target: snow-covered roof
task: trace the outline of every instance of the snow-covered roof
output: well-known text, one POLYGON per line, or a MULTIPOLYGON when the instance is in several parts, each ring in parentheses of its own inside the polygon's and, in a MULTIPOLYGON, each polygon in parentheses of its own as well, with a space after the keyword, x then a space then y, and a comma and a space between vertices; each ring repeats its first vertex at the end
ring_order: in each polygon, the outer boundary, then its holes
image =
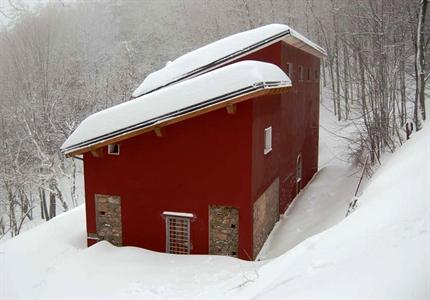
POLYGON ((138 88, 133 93, 133 97, 137 97, 161 88, 206 72, 214 68, 227 63, 242 56, 249 54, 269 45, 282 40, 297 47, 305 49, 312 49, 314 53, 325 55, 325 50, 286 25, 280 24, 271 24, 247 31, 235 34, 222 39, 197 49, 182 56, 169 63, 163 68, 148 75, 138 88))
POLYGON ((261 90, 287 87, 291 86, 291 82, 287 75, 276 65, 257 61, 242 61, 215 70, 129 101, 91 115, 83 121, 62 145, 61 150, 67 154, 105 141, 126 133, 155 125, 170 119, 240 96, 261 90))

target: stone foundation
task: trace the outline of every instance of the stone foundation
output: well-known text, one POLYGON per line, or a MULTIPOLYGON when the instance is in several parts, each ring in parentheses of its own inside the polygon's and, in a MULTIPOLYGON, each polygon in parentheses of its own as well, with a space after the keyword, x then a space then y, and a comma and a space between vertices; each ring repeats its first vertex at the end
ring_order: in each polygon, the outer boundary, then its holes
POLYGON ((269 235, 275 224, 279 219, 279 178, 276 179, 257 200, 254 204, 253 209, 253 258, 256 258, 264 243, 269 235))

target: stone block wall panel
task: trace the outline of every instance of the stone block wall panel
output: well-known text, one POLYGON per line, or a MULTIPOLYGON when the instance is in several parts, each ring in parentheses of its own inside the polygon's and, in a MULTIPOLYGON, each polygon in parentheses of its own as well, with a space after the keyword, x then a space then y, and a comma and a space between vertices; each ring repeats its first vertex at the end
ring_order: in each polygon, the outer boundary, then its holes
POLYGON ((256 258, 264 243, 269 235, 275 224, 279 219, 279 178, 276 178, 272 183, 258 199, 254 202, 253 209, 253 258, 256 258))
POLYGON ((118 246, 122 246, 122 235, 121 212, 121 201, 119 196, 103 195, 95 194, 96 218, 96 233, 99 240, 104 240, 108 241, 114 245, 118 246))
POLYGON ((239 210, 233 207, 225 206, 209 205, 209 254, 216 255, 222 255, 238 257, 239 233, 239 210))

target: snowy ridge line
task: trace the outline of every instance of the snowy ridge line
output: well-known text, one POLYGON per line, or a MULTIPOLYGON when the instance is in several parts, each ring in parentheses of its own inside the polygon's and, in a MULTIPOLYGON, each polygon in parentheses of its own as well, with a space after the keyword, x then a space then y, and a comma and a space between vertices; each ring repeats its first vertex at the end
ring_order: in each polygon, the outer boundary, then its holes
POLYGON ((271 82, 260 82, 252 85, 205 101, 171 112, 165 114, 136 124, 131 126, 125 127, 100 136, 95 138, 84 141, 61 149, 61 153, 67 153, 84 148, 93 144, 106 141, 112 138, 137 130, 154 125, 162 121, 168 120, 190 112, 199 110, 199 109, 223 102, 229 99, 266 89, 269 89, 283 87, 288 87, 290 86, 289 82, 283 81, 273 81, 271 82))
POLYGON ((213 68, 221 66, 238 58, 246 54, 249 54, 267 46, 271 44, 281 40, 290 34, 292 30, 288 29, 284 31, 271 37, 267 38, 263 40, 258 43, 248 46, 238 51, 232 53, 219 59, 215 60, 208 64, 202 66, 198 68, 185 73, 157 87, 150 89, 146 91, 135 94, 139 87, 135 91, 132 95, 132 98, 137 98, 144 95, 148 94, 179 82, 188 79, 197 75, 203 74, 212 70, 213 68))

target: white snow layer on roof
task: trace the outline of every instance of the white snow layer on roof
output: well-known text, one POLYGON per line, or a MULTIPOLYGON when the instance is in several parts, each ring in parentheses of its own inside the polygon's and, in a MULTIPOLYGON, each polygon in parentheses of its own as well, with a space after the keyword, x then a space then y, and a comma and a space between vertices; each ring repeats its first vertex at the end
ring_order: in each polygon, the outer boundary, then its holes
POLYGON ((139 87, 133 93, 133 97, 137 97, 169 84, 184 77, 189 73, 198 72, 199 69, 204 68, 213 63, 225 63, 229 61, 228 58, 236 54, 243 52, 247 54, 252 46, 260 43, 266 41, 265 45, 276 42, 282 39, 287 35, 291 35, 324 55, 326 53, 323 49, 286 25, 280 24, 271 24, 247 31, 235 34, 222 39, 197 49, 182 56, 169 63, 163 68, 148 75, 139 87))
POLYGON ((257 61, 242 61, 216 70, 138 98, 112 107, 94 114, 85 119, 62 145, 61 149, 67 153, 69 147, 76 148, 77 145, 135 125, 192 106, 217 97, 230 94, 255 85, 276 82, 276 87, 286 87, 291 86, 291 81, 285 73, 276 65, 257 61))

